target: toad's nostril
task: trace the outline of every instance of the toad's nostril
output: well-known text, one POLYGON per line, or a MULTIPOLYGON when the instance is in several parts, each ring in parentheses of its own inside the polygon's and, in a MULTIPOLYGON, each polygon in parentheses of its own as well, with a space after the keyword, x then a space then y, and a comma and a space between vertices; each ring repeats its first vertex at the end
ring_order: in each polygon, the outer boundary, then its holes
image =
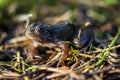
POLYGON ((27 31, 30 32, 34 32, 36 30, 33 28, 31 28, 27 31))
POLYGON ((33 27, 35 27, 39 24, 35 22, 30 25, 33 27))

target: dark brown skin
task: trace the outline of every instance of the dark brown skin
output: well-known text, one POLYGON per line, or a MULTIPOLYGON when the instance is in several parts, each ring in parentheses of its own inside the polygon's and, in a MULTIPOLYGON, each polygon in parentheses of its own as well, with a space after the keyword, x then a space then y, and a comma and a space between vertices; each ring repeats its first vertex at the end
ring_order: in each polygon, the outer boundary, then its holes
POLYGON ((69 52, 69 45, 64 41, 69 41, 73 43, 74 46, 80 49, 82 48, 86 48, 89 47, 93 40, 93 31, 91 27, 91 24, 85 25, 84 23, 83 25, 76 23, 64 21, 65 22, 60 22, 54 25, 39 24, 35 23, 31 24, 30 26, 26 28, 25 33, 25 34, 27 37, 35 42, 37 42, 37 44, 39 44, 43 46, 52 47, 59 46, 59 44, 62 48, 62 54, 59 61, 58 65, 62 62, 64 61, 67 56, 66 56, 69 52))

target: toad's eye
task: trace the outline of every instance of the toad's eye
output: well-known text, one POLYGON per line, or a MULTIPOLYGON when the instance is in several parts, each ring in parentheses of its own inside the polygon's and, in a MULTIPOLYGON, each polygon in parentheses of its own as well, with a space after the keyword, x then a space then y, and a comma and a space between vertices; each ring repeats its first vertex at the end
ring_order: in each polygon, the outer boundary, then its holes
POLYGON ((43 26, 38 25, 37 27, 36 25, 35 31, 38 32, 43 32, 43 26))

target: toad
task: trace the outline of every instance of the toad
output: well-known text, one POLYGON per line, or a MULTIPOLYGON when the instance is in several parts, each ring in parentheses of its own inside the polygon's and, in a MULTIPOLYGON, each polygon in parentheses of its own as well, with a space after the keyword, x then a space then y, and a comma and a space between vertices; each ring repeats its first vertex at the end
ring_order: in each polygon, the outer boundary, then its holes
POLYGON ((46 47, 54 47, 59 46, 63 49, 61 50, 62 52, 61 57, 60 57, 58 65, 65 60, 69 52, 69 44, 66 43, 66 41, 70 41, 74 46, 80 49, 84 48, 88 48, 92 42, 94 38, 93 33, 92 26, 91 28, 91 23, 89 21, 85 22, 84 22, 81 24, 69 21, 64 21, 60 22, 56 23, 58 24, 51 25, 43 24, 33 23, 25 29, 25 35, 34 42, 38 44, 36 45, 40 45, 46 47))

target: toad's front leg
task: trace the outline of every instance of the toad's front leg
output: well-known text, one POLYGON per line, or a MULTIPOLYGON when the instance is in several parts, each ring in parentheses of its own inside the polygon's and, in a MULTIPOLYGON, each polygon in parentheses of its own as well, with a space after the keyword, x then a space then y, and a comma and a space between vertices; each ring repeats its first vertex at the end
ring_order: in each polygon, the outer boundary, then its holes
POLYGON ((63 41, 64 42, 60 42, 60 47, 62 48, 61 55, 59 59, 59 61, 57 65, 57 68, 62 62, 63 64, 64 59, 65 61, 69 54, 69 44, 67 44, 67 43, 63 41))
POLYGON ((38 44, 36 42, 32 42, 32 43, 27 51, 28 52, 24 51, 28 54, 26 54, 27 56, 27 61, 33 61, 35 56, 35 53, 37 53, 38 44))

